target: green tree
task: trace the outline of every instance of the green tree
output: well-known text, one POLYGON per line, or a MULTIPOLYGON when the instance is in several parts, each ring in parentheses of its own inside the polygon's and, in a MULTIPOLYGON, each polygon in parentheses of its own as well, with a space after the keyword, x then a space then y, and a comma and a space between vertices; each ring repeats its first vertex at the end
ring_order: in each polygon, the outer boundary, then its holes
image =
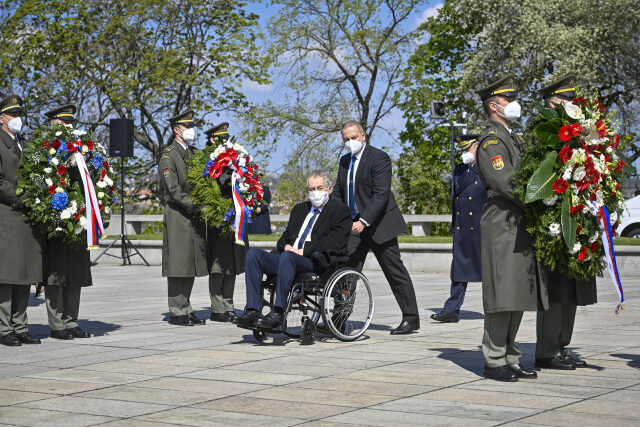
MULTIPOLYGON (((173 140, 167 119, 190 106, 203 115, 225 110, 238 111, 248 108, 249 104, 238 88, 244 79, 266 83, 268 61, 256 44, 259 37, 257 15, 244 11, 245 3, 238 0, 194 0, 184 1, 162 0, 20 0, 3 2, 0 7, 0 15, 7 18, 0 21, 0 87, 24 95, 30 127, 40 124, 47 109, 62 102, 73 101, 79 105, 79 123, 105 138, 110 118, 129 118, 134 120, 134 137, 139 149, 136 157, 140 178, 153 178, 148 170, 155 165, 163 148, 173 140)), ((138 184, 147 186, 154 180, 139 179, 138 184)))
POLYGON ((632 161, 639 159, 638 128, 640 124, 640 70, 637 66, 640 56, 640 10, 635 0, 578 0, 571 2, 556 0, 533 1, 503 0, 489 2, 478 0, 447 0, 437 16, 427 21, 422 29, 431 35, 413 56, 405 73, 403 86, 407 88, 399 93, 407 122, 407 126, 401 137, 410 154, 401 159, 415 171, 425 171, 426 176, 418 177, 414 171, 400 177, 405 197, 410 204, 415 202, 417 211, 438 211, 447 204, 448 193, 443 193, 436 208, 430 201, 420 204, 419 195, 424 194, 431 180, 441 185, 446 155, 438 157, 437 151, 444 151, 444 140, 440 139, 423 119, 431 100, 441 98, 446 102, 453 116, 460 119, 462 111, 468 113, 467 120, 471 131, 481 131, 484 115, 474 91, 494 79, 508 73, 515 73, 523 107, 523 122, 533 115, 532 100, 541 101, 535 91, 547 83, 574 71, 579 77, 578 82, 584 94, 596 93, 606 106, 617 110, 625 137, 627 153, 632 161), (420 177, 424 182, 420 188, 420 177))
MULTIPOLYGON (((281 8, 268 24, 270 57, 276 58, 275 66, 282 70, 285 89, 279 100, 271 100, 254 107, 246 117, 247 129, 245 136, 265 153, 271 152, 278 141, 285 136, 292 141, 290 161, 286 164, 284 172, 294 183, 293 188, 299 190, 309 169, 335 170, 339 152, 344 148, 339 137, 340 125, 348 120, 358 120, 366 131, 369 139, 376 140, 373 135, 384 130, 381 123, 397 105, 393 95, 400 82, 400 71, 412 46, 408 20, 425 0, 351 0, 274 0, 273 4, 281 8)), ((290 191, 291 182, 288 188, 280 187, 279 198, 287 202, 294 202, 302 192, 290 191)))

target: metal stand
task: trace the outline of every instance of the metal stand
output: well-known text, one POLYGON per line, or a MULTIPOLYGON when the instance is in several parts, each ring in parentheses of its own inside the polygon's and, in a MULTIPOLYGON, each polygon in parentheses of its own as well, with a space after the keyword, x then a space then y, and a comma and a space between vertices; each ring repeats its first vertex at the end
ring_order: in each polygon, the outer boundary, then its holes
POLYGON ((104 255, 118 258, 118 256, 107 253, 107 251, 113 247, 120 239, 121 242, 121 252, 122 266, 127 265, 131 265, 131 256, 138 255, 147 266, 151 266, 132 243, 125 233, 125 205, 124 180, 125 172, 124 158, 120 156, 121 174, 121 203, 120 207, 121 211, 121 234, 107 247, 101 251, 101 252, 91 264, 96 265, 99 259, 104 255))

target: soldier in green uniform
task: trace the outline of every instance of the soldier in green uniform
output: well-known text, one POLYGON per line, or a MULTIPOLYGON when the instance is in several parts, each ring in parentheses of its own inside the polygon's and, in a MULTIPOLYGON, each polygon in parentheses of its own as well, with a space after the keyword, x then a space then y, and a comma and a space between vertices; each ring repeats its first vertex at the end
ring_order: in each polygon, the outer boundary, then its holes
POLYGON ((193 155, 196 149, 188 144, 195 139, 194 111, 188 110, 169 119, 175 139, 162 153, 158 168, 159 197, 165 206, 163 223, 164 227, 162 265, 162 275, 168 278, 168 287, 169 323, 182 326, 204 325, 206 320, 196 318, 190 303, 190 296, 195 278, 208 275, 206 235, 205 225, 198 217, 198 209, 190 198, 190 186, 186 179, 188 168, 187 162, 193 155))
POLYGON ((486 363, 483 372, 484 377, 501 381, 516 381, 520 378, 536 378, 536 372, 524 369, 519 362, 521 353, 514 342, 524 311, 537 311, 540 303, 546 308, 548 304, 546 290, 540 288, 537 277, 536 263, 529 235, 526 230, 524 204, 513 195, 514 187, 510 175, 520 165, 524 141, 510 128, 510 121, 520 118, 520 107, 516 100, 517 95, 513 83, 515 76, 509 75, 477 91, 489 120, 481 137, 477 157, 479 173, 487 191, 488 199, 483 209, 481 219, 481 241, 483 300, 485 318, 482 348, 486 363))
MULTIPOLYGON (((233 298, 236 276, 244 272, 245 258, 248 247, 247 233, 245 233, 244 246, 235 244, 233 237, 223 237, 219 229, 214 227, 207 227, 207 238, 209 265, 209 290, 211 302, 211 312, 210 321, 229 322, 235 317, 233 298)), ((204 133, 207 137, 207 145, 216 146, 228 140, 228 123, 222 123, 209 129, 204 133)), ((231 198, 231 175, 224 172, 218 179, 222 194, 231 198)))
MULTIPOLYGON (((586 362, 577 357, 566 348, 570 343, 573 331, 577 306, 583 306, 595 304, 597 300, 596 277, 592 277, 587 280, 576 280, 558 272, 553 271, 545 265, 539 265, 541 281, 547 284, 549 296, 549 310, 537 313, 536 367, 552 369, 572 370, 578 367, 586 367, 586 362)), ((571 103, 576 96, 575 88, 576 76, 572 74, 558 81, 552 83, 540 89, 539 93, 544 99, 547 107, 554 109, 559 105, 571 103)))
POLYGON ((24 344, 39 344, 40 340, 30 334, 27 327, 27 316, 26 312, 29 300, 30 286, 42 280, 42 265, 41 244, 38 233, 34 231, 28 219, 24 214, 23 197, 16 196, 17 182, 17 173, 24 148, 18 138, 22 125, 21 117, 24 113, 21 106, 22 100, 19 96, 11 94, 0 101, 0 309, 0 344, 8 346, 18 346, 24 344))
MULTIPOLYGON (((90 267, 90 254, 85 242, 71 245, 57 239, 47 239, 44 254, 44 269, 45 297, 49 324, 52 338, 67 340, 78 338, 90 338, 91 334, 80 328, 77 322, 79 312, 81 289, 92 285, 92 277, 90 267)), ((66 104, 45 113, 50 125, 72 125, 75 121, 76 105, 66 104)), ((73 168, 70 172, 72 181, 81 182, 78 168, 73 168)))

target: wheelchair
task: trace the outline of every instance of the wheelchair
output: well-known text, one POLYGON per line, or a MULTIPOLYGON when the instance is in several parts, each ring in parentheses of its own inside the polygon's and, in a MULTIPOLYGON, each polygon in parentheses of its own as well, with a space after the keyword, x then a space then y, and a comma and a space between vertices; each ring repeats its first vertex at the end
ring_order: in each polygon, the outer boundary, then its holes
MULTIPOLYGON (((322 318, 324 332, 341 341, 354 341, 363 335, 371 323, 374 310, 374 299, 369 281, 363 274, 350 267, 341 267, 348 260, 344 257, 338 264, 330 268, 322 274, 304 273, 297 276, 288 297, 287 305, 284 311, 284 320, 278 328, 270 330, 258 328, 254 326, 239 326, 253 331, 253 336, 260 342, 265 341, 270 334, 283 334, 296 339, 300 339, 302 344, 311 344, 315 342, 318 329, 318 322, 322 318)), ((263 301, 265 306, 273 309, 275 299, 276 279, 275 275, 268 275, 263 281, 263 301), (268 298, 264 297, 268 292, 268 298)))

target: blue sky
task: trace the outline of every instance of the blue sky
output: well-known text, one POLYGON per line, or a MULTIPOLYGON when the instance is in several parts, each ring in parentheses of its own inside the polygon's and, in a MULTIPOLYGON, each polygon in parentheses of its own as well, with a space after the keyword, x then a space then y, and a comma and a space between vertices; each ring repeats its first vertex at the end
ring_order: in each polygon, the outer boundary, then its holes
MULTIPOLYGON (((259 85, 250 81, 245 81, 242 88, 249 101, 254 102, 261 102, 271 98, 281 91, 282 82, 274 81, 273 85, 259 85)), ((442 5, 440 0, 428 0, 423 7, 419 8, 407 23, 408 29, 413 29, 429 17, 437 13, 437 9, 442 5)), ((270 18, 279 10, 268 2, 249 2, 247 9, 260 17, 260 24, 264 27, 270 18)), ((280 168, 287 161, 289 141, 281 141, 277 150, 272 156, 268 165, 268 171, 278 173, 280 168)), ((401 111, 395 110, 385 121, 385 127, 390 128, 395 136, 404 128, 404 122, 401 111)), ((399 150, 392 138, 380 132, 373 143, 377 146, 397 147, 391 149, 391 154, 398 154, 399 150)), ((227 121, 231 123, 230 133, 238 133, 238 128, 234 129, 234 117, 223 113, 216 119, 211 118, 214 122, 227 121)))

